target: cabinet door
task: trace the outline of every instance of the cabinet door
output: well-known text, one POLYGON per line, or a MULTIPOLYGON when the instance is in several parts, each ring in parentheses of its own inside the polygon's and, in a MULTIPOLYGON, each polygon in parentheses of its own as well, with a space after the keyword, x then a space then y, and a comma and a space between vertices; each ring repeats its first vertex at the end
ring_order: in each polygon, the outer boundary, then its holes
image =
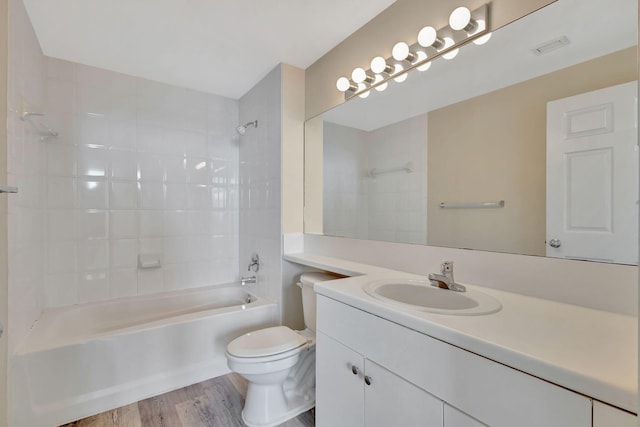
POLYGON ((361 355, 320 332, 317 332, 316 339, 316 427, 358 427, 364 425, 364 360, 361 355))
POLYGON ((442 402, 435 397, 370 360, 365 360, 365 404, 364 417, 366 427, 412 426, 431 427, 442 427, 442 402))
POLYGON ((487 425, 478 421, 471 417, 463 413, 449 405, 444 402, 444 422, 443 420, 444 427, 487 427, 487 425))
POLYGON ((593 427, 638 427, 638 416, 623 411, 597 401, 594 401, 593 408, 593 427))

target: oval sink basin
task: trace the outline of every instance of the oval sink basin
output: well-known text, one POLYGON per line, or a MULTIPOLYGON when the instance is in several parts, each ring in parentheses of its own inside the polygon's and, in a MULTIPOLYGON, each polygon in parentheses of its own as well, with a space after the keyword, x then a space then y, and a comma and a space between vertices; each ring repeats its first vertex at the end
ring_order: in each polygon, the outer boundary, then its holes
POLYGON ((502 307, 500 302, 491 296, 469 288, 466 292, 458 292, 431 286, 428 281, 410 280, 381 280, 369 283, 363 288, 366 293, 377 299, 387 303, 413 309, 435 313, 457 315, 480 315, 493 313, 499 311, 502 307))

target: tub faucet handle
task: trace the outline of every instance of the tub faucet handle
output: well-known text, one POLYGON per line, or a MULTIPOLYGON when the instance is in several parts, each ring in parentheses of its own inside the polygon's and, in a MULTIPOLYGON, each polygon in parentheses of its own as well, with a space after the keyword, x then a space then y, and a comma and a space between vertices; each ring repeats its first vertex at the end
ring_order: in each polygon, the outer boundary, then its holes
POLYGON ((252 271, 256 272, 259 271, 260 267, 260 261, 258 253, 253 253, 255 254, 252 254, 250 263, 249 263, 247 271, 252 271))

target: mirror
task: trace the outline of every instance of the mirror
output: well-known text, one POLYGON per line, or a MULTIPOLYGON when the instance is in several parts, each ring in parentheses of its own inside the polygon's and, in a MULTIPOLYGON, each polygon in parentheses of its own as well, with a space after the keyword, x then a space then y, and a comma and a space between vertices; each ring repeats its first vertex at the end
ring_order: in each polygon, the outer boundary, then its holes
POLYGON ((637 28, 635 0, 560 0, 494 32, 490 41, 483 45, 466 44, 454 60, 436 59, 428 71, 412 70, 403 84, 391 81, 384 92, 373 91, 366 99, 356 97, 305 123, 305 232, 345 237, 637 265, 638 215, 637 88, 637 28), (621 140, 622 148, 610 144, 621 140))

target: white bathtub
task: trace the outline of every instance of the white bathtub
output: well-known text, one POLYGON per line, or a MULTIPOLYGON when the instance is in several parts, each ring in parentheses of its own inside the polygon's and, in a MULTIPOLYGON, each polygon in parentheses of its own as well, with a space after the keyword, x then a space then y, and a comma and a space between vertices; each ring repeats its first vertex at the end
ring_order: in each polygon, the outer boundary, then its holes
POLYGON ((12 395, 14 427, 48 427, 55 426, 227 373, 228 369, 224 352, 228 342, 245 332, 275 324, 277 312, 275 304, 250 294, 238 285, 225 285, 79 305, 65 308, 46 310, 12 359, 13 397, 12 395))

